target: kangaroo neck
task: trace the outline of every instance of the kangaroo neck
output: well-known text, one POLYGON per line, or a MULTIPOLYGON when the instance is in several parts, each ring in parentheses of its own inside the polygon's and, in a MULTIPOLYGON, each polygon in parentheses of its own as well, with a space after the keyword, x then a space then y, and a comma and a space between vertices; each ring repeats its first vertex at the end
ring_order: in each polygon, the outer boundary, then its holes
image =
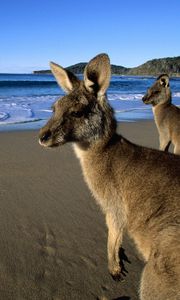
POLYGON ((172 103, 171 102, 167 102, 165 103, 156 105, 152 107, 152 108, 154 115, 161 113, 162 113, 172 106, 172 103))
POLYGON ((91 156, 91 154, 97 154, 102 153, 106 150, 105 149, 107 150, 108 146, 116 140, 118 135, 115 131, 112 135, 104 136, 101 138, 97 140, 90 143, 88 142, 77 142, 73 144, 75 152, 78 158, 81 160, 86 157, 91 156))

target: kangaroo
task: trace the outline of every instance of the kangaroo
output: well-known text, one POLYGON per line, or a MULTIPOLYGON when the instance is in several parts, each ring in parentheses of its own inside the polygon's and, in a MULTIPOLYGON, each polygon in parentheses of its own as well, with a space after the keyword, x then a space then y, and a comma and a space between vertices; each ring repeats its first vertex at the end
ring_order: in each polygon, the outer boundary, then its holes
POLYGON ((80 80, 74 75, 55 63, 51 63, 51 69, 57 81, 67 94, 56 101, 53 107, 54 113, 45 126, 39 132, 39 144, 45 147, 56 147, 73 141, 75 152, 80 161, 85 180, 105 216, 108 229, 108 238, 107 247, 109 272, 115 280, 120 280, 123 273, 122 264, 119 254, 124 232, 127 231, 145 260, 146 264, 142 274, 140 288, 140 300, 155 300, 180 299, 180 157, 172 154, 135 145, 116 132, 117 125, 112 109, 108 103, 106 93, 110 80, 111 74, 109 57, 105 54, 99 54, 86 65, 84 73, 84 80, 80 80))
POLYGON ((169 84, 169 78, 167 74, 161 74, 157 79, 155 83, 150 87, 145 95, 142 99, 145 104, 152 104, 155 121, 159 134, 160 147, 159 148, 164 151, 168 151, 171 142, 174 146, 174 153, 180 155, 180 108, 172 104, 171 92, 169 84))

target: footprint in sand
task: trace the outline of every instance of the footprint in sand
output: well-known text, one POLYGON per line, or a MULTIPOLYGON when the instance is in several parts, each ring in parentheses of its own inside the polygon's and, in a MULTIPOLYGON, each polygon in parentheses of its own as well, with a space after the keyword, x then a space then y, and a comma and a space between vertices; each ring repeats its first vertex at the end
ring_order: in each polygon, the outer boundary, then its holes
POLYGON ((55 236, 52 231, 48 230, 47 229, 46 234, 45 238, 46 242, 45 248, 49 256, 53 256, 55 257, 57 253, 57 246, 55 236))
POLYGON ((43 255, 45 260, 44 268, 45 267, 44 273, 46 276, 50 275, 51 265, 55 266, 58 264, 57 259, 58 261, 57 254, 57 244, 55 235, 51 229, 46 225, 45 225, 43 229, 40 233, 41 239, 39 239, 40 251, 41 255, 43 255))
POLYGON ((84 256, 81 256, 81 258, 86 264, 87 265, 92 268, 96 268, 97 267, 97 263, 93 261, 91 261, 93 260, 89 258, 84 256))
POLYGON ((47 258, 52 259, 53 259, 54 264, 56 261, 57 263, 56 259, 57 253, 57 244, 56 240, 55 235, 51 229, 47 228, 47 226, 46 225, 44 240, 44 250, 47 255, 47 258))

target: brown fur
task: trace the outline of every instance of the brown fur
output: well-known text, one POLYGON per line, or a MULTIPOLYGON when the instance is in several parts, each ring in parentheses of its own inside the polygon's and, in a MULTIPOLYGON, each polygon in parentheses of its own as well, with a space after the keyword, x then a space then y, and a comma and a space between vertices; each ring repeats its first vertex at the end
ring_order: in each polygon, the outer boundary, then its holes
POLYGON ((74 143, 75 152, 80 160, 85 180, 105 215, 108 228, 108 262, 109 270, 114 279, 120 279, 122 274, 121 263, 119 256, 119 250, 122 243, 123 233, 126 229, 134 240, 146 263, 142 276, 140 288, 140 300, 155 300, 180 299, 180 188, 180 157, 175 155, 135 145, 116 133, 116 123, 112 110, 107 101, 105 93, 108 87, 110 78, 110 63, 107 55, 101 54, 90 61, 85 70, 84 81, 80 82, 77 78, 75 85, 71 80, 68 73, 61 67, 55 64, 51 64, 52 72, 56 74, 59 83, 64 90, 68 90, 68 94, 56 102, 53 116, 41 130, 39 136, 41 145, 47 147, 57 146, 70 141, 74 143), (67 87, 72 87, 69 91, 67 87))
POLYGON ((171 141, 174 146, 174 154, 180 154, 180 108, 179 108, 171 103, 171 93, 169 83, 169 78, 167 74, 163 74, 158 77, 156 81, 148 90, 146 95, 142 99, 145 104, 152 104, 155 122, 159 133, 160 150, 168 151, 171 141))

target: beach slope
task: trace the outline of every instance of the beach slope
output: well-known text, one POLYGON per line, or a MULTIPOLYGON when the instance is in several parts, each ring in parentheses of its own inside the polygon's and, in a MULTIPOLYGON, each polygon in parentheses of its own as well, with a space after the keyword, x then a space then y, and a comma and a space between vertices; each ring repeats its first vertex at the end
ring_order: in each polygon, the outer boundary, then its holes
MULTIPOLYGON (((18 132, 9 132, 0 133, 1 142, 0 151, 0 300, 15 300, 26 299, 31 300, 102 299, 138 299, 138 287, 143 264, 131 241, 125 236, 123 247, 127 256, 131 263, 124 263, 128 273, 124 282, 114 282, 108 273, 106 244, 107 238, 107 231, 104 218, 84 182, 79 163, 70 144, 53 150, 41 148, 38 143, 38 131, 20 131, 18 132)), ((156 128, 152 120, 147 122, 127 123, 120 124, 118 130, 133 142, 157 148, 158 144, 158 137, 156 128)))

